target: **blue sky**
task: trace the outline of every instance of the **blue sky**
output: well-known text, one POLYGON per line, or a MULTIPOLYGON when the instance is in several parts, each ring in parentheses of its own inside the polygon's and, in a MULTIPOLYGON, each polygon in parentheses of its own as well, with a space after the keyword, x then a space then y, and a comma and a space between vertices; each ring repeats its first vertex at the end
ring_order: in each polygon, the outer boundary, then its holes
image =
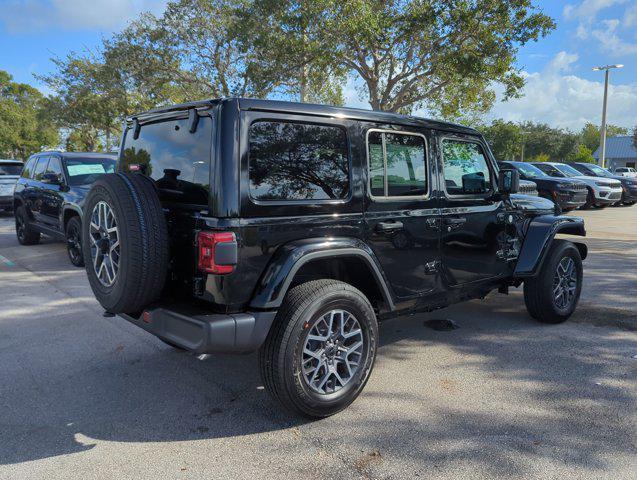
MULTIPOLYGON (((557 28, 550 36, 521 49, 517 63, 527 81, 523 98, 497 104, 489 115, 515 121, 524 120, 542 121, 555 126, 577 129, 587 121, 600 122, 603 73, 591 71, 591 67, 601 64, 623 63, 626 67, 612 72, 609 105, 609 122, 629 127, 637 125, 637 0, 573 0, 565 2, 540 0, 535 3, 556 20, 557 28)), ((161 13, 167 0, 0 0, 0 69, 7 70, 16 80, 43 88, 33 77, 33 73, 46 73, 53 67, 48 58, 97 46, 101 38, 120 28, 142 11, 161 13)), ((348 105, 367 107, 357 96, 354 83, 350 83, 345 91, 348 105)))

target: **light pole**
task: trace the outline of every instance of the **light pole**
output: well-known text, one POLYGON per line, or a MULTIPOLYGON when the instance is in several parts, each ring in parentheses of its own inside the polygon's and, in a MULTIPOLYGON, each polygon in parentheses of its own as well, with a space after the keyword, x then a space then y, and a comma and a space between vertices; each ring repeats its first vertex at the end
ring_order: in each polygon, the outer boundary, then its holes
POLYGON ((605 169, 605 161, 606 139, 606 123, 607 101, 608 92, 609 74, 609 70, 613 68, 621 68, 624 66, 621 64, 616 64, 614 65, 610 65, 594 67, 592 70, 597 71, 605 70, 605 81, 603 103, 602 119, 601 132, 600 130, 601 137, 600 144, 601 148, 600 159, 600 166, 605 169))

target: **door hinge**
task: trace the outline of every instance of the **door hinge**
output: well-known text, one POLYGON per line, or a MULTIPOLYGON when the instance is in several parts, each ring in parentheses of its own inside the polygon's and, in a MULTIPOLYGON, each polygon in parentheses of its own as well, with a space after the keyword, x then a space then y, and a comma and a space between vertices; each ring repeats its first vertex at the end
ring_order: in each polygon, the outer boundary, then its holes
POLYGON ((424 266, 425 274, 434 274, 440 271, 441 264, 441 260, 436 260, 431 262, 427 262, 424 266))

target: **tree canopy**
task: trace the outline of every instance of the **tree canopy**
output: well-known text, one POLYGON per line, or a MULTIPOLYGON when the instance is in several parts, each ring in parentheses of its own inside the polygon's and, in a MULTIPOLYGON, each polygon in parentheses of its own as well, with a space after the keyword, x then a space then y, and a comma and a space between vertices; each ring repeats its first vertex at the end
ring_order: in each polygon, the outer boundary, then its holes
POLYGON ((33 153, 45 148, 57 145, 58 139, 58 133, 50 114, 46 107, 43 95, 36 89, 26 84, 14 82, 12 76, 5 71, 0 71, 0 156, 10 158, 25 159, 33 153))

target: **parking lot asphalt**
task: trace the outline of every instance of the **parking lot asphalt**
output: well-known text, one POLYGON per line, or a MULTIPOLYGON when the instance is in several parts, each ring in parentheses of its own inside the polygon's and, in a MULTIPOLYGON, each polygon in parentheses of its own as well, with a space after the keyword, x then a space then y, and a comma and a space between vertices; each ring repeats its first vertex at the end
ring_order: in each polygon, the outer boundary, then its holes
POLYGON ((0 479, 61 478, 179 478, 338 479, 369 478, 580 478, 635 479, 637 470, 637 267, 637 206, 574 213, 586 217, 590 256, 585 262, 585 283, 580 307, 572 319, 559 326, 540 325, 527 316, 520 291, 462 304, 441 311, 389 321, 381 325, 381 343, 374 372, 362 396, 345 412, 321 421, 308 421, 286 414, 266 396, 258 377, 256 356, 211 356, 204 360, 174 350, 120 318, 104 318, 82 271, 69 264, 63 244, 49 241, 28 248, 17 244, 11 216, 0 217, 0 479), (424 326, 425 319, 454 319, 459 329, 438 332, 424 326))

